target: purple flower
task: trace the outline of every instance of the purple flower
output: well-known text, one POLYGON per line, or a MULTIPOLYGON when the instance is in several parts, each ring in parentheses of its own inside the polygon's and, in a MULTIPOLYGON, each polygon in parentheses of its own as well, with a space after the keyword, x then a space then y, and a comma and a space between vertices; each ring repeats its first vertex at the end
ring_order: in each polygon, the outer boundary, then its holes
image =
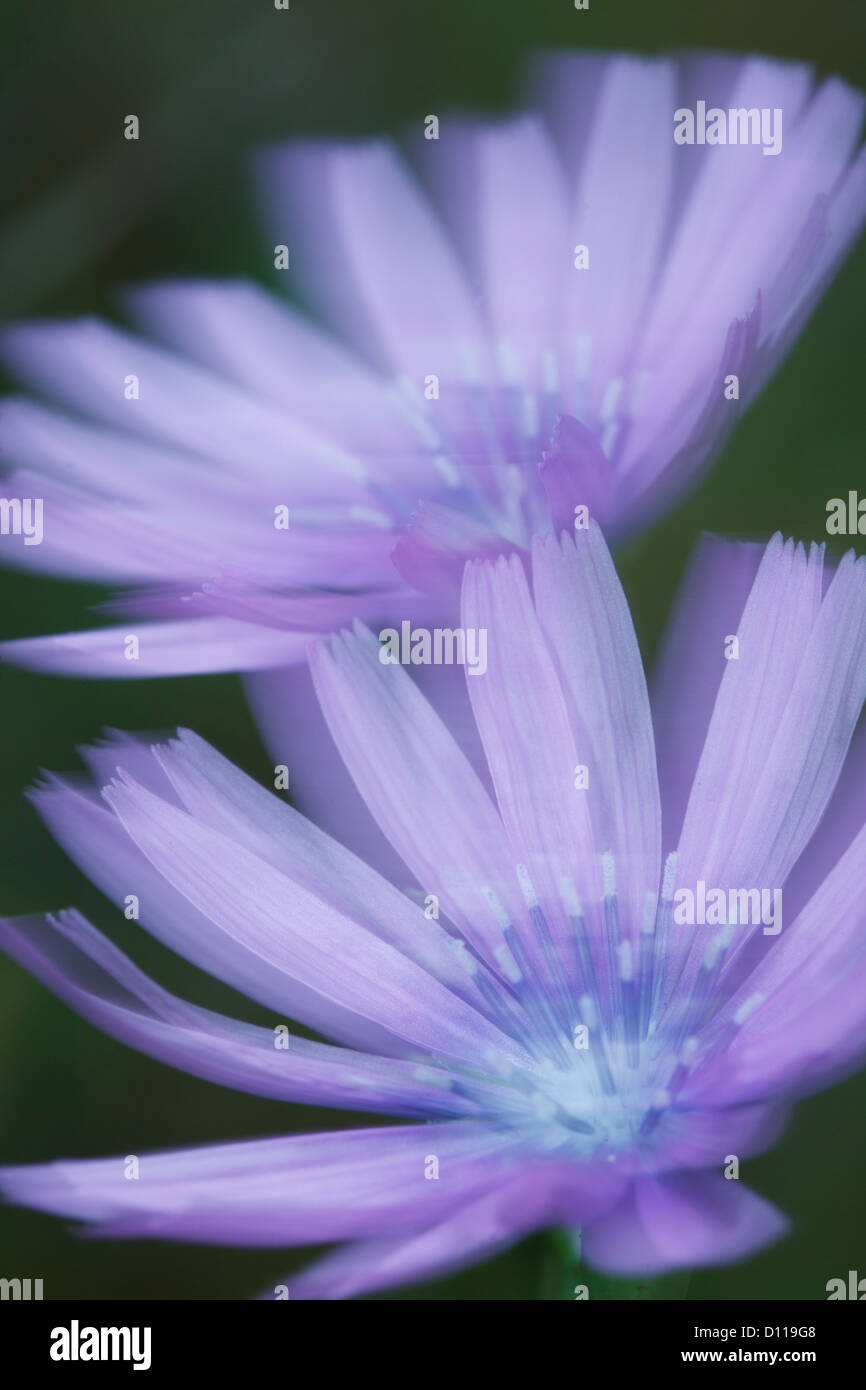
POLYGON ((5 332, 4 357, 11 370, 62 408, 14 398, 3 405, 0 445, 13 470, 6 493, 44 500, 43 541, 3 549, 15 563, 124 586, 123 625, 4 644, 6 658, 42 669, 124 677, 282 667, 302 659, 308 634, 410 610, 420 618, 450 609, 466 558, 527 547, 532 535, 569 526, 582 505, 615 537, 644 526, 696 477, 789 346, 860 228, 866 205, 866 161, 857 146, 864 99, 834 78, 816 86, 807 67, 702 55, 682 60, 562 55, 537 62, 523 113, 506 121, 427 117, 407 144, 415 169, 390 142, 309 142, 273 150, 260 161, 267 239, 285 286, 297 287, 326 329, 249 283, 172 282, 134 290, 125 304, 146 338, 99 320, 21 323, 5 332))
POLYGON ((291 1282, 291 1297, 337 1298, 433 1276, 480 1258, 538 1227, 581 1228, 584 1259, 605 1271, 644 1273, 739 1259, 782 1234, 786 1220, 730 1169, 774 1140, 794 1099, 854 1067, 866 1044, 864 741, 846 756, 866 689, 866 561, 849 554, 828 574, 819 547, 703 544, 662 654, 652 710, 628 608, 599 529, 587 533, 533 541, 531 581, 517 557, 470 563, 462 590, 463 627, 488 633, 488 670, 465 681, 476 733, 466 753, 404 669, 380 662, 377 640, 361 626, 318 643, 311 661, 324 716, 357 786, 415 885, 405 893, 189 733, 154 748, 120 737, 86 755, 102 793, 52 778, 34 794, 40 812, 65 849, 114 902, 139 904, 142 925, 179 953, 273 1011, 274 1029, 234 1021, 167 995, 77 913, 2 925, 3 947, 82 1014, 124 1042, 197 1075, 257 1094, 428 1121, 145 1155, 133 1180, 122 1158, 4 1169, 0 1183, 11 1200, 84 1221, 105 1234, 272 1246, 341 1241, 343 1248, 291 1282), (724 911, 721 925, 682 925, 681 907, 704 883, 706 896, 784 890, 784 922, 724 911), (287 1036, 293 1018, 339 1045, 287 1036))

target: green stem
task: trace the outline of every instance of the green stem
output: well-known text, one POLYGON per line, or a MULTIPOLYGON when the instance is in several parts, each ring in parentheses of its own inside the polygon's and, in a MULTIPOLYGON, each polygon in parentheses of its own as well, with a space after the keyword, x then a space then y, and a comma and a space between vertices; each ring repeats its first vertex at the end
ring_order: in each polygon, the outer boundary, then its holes
POLYGON ((580 1240, 579 1233, 559 1229, 547 1232, 545 1257, 541 1268, 538 1299, 547 1301, 560 1300, 678 1301, 686 1299, 690 1276, 689 1270, 657 1276, 618 1278, 600 1273, 582 1264, 579 1250, 580 1240))

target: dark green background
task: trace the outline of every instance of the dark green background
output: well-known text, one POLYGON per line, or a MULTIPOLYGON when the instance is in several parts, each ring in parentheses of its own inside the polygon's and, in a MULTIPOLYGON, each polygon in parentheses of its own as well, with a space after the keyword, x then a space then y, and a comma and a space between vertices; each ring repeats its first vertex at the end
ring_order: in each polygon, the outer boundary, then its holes
MULTIPOLYGON (((27 4, 17 0, 0 13, 2 192, 0 315, 113 312, 112 291, 135 280, 171 273, 267 274, 249 205, 243 152, 252 143, 298 132, 379 130, 451 105, 505 107, 523 54, 539 42, 653 52, 696 45, 804 59, 866 88, 866 8, 861 4, 738 0, 721 5, 592 0, 589 12, 575 12, 570 0, 443 0, 345 4, 327 0, 293 0, 289 13, 274 11, 271 0, 169 0, 27 4), (139 145, 121 140, 122 118, 133 111, 143 120, 139 145)), ((735 433, 712 475, 683 505, 619 559, 646 655, 651 656, 690 548, 702 528, 763 537, 778 528, 802 538, 823 538, 826 500, 866 482, 862 464, 866 245, 858 247, 784 367, 735 433)), ((112 1154, 345 1124, 346 1116, 248 1098, 177 1073, 102 1037, 6 960, 0 962, 0 1161, 17 1162, 112 1154)), ((0 668, 4 752, 0 788, 0 909, 10 914, 76 904, 173 989, 253 1020, 260 1015, 230 991, 198 975, 113 912, 66 861, 20 796, 40 768, 75 767, 73 747, 96 737, 104 726, 154 730, 189 724, 262 781, 273 775, 235 677, 118 683, 71 681, 0 668)), ((792 1214, 792 1238, 745 1264, 695 1275, 690 1298, 822 1299, 827 1279, 865 1268, 866 1074, 804 1104, 773 1153, 744 1165, 743 1178, 792 1214)), ((43 1277, 47 1297, 239 1298, 268 1285, 306 1259, 300 1252, 230 1250, 82 1240, 51 1218, 4 1208, 0 1213, 0 1276, 43 1277)), ((0 636, 15 637, 82 626, 102 590, 3 573, 0 636)), ((517 1299, 538 1296, 541 1249, 537 1239, 485 1266, 397 1297, 517 1299)))

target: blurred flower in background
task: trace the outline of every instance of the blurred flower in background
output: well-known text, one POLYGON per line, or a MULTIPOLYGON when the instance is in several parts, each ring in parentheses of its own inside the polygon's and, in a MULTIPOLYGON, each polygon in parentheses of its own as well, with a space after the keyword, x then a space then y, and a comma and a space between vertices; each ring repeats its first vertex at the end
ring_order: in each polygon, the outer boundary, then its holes
POLYGON ((430 115, 402 151, 389 142, 304 142, 273 148, 258 161, 265 229, 283 280, 305 297, 313 319, 249 282, 170 281, 133 290, 124 305, 146 338, 93 319, 15 324, 3 334, 3 355, 12 373, 51 400, 6 399, 0 425, 7 494, 44 500, 43 540, 4 552, 15 564, 124 586, 121 627, 4 643, 4 658, 39 669, 125 677, 283 667, 302 660, 309 637, 348 622, 452 613, 465 558, 526 549, 533 535, 570 525, 583 506, 614 540, 646 525, 698 475, 780 359, 861 227, 866 206, 866 161, 857 148, 864 99, 837 79, 816 84, 805 66, 699 55, 681 62, 568 54, 537 60, 522 114, 498 122, 430 115), (725 111, 781 111, 780 147, 771 159, 762 143, 679 145, 674 113, 700 104, 725 111))
POLYGON ((584 1258, 600 1270, 640 1275, 739 1259, 784 1233, 785 1217, 725 1169, 774 1140, 792 1101, 851 1070, 866 1047, 863 983, 866 844, 862 802, 866 746, 847 752, 866 690, 866 562, 847 555, 827 574, 821 550, 775 539, 766 547, 705 542, 663 651, 652 711, 627 605, 598 527, 584 534, 533 540, 532 589, 516 556, 469 564, 462 589, 463 625, 488 634, 488 670, 467 683, 477 737, 468 757, 404 670, 380 662, 377 641, 360 626, 315 645, 311 664, 325 716, 355 782, 425 901, 423 908, 190 733, 161 746, 120 738, 87 754, 97 786, 50 778, 34 795, 46 823, 83 870, 120 906, 134 890, 144 926, 172 949, 275 1011, 275 1028, 255 1027, 182 1002, 157 986, 77 913, 2 924, 2 946, 86 1017, 128 1044, 200 1076, 260 1095, 391 1114, 429 1123, 252 1141, 136 1157, 62 1163, 3 1169, 0 1183, 11 1200, 88 1223, 103 1234, 242 1245, 349 1243, 290 1282, 290 1297, 341 1298, 433 1276, 481 1258, 539 1227, 580 1228, 584 1258), (673 907, 680 889, 701 880, 723 886, 774 884, 784 888, 785 930, 777 935, 740 919, 684 930, 673 907), (297 1019, 341 1046, 289 1037, 285 1018, 297 1019), (743 659, 724 659, 729 632, 736 632, 743 659))

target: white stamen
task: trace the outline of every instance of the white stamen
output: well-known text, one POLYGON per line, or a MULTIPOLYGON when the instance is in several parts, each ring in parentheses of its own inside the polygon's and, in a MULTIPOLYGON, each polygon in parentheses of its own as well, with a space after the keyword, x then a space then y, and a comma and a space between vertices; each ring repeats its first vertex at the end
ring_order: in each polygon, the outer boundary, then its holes
POLYGON ((472 388, 481 385, 481 376, 478 365, 478 357, 475 345, 466 340, 459 340, 456 344, 456 350, 460 372, 465 386, 472 388))
POLYGON ((550 1097, 544 1095, 540 1092, 536 1091, 530 1095, 530 1102, 537 1117, 542 1120, 549 1121, 555 1116, 557 1109, 555 1104, 550 1097))
POLYGON ((517 875, 520 887, 527 905, 530 909, 538 906, 538 898, 533 886, 527 867, 523 864, 517 864, 516 869, 517 875))
POLYGON ((578 1001, 582 1017, 584 1021, 589 1028, 596 1028, 598 1021, 598 1017, 593 1000, 588 994, 584 994, 578 1001))
POLYGON ((460 472, 456 464, 444 454, 436 453, 433 462, 438 472, 448 487, 455 488, 460 487, 461 479, 460 472))
POLYGON ((541 351, 541 376, 543 389, 546 394, 553 395, 557 393, 559 388, 559 368, 557 355, 554 349, 547 347, 541 351))
POLYGON ((639 410, 653 374, 647 370, 642 370, 633 377, 630 383, 626 410, 629 416, 635 416, 639 410))
POLYGON ((726 949, 730 939, 724 932, 720 932, 711 939, 705 950, 703 961, 703 967, 707 970, 712 970, 726 949))
POLYGON ((376 510, 358 505, 353 505, 348 510, 348 515, 351 520, 364 522, 382 529, 390 529, 393 523, 391 519, 385 514, 376 510))
POLYGON ((562 877, 559 884, 560 893, 567 912, 572 917, 578 918, 582 917, 582 908, 580 900, 572 880, 562 877))
POLYGON ((413 1078, 422 1083, 434 1085, 446 1090, 450 1088, 451 1080, 449 1074, 430 1067, 419 1066, 413 1072, 413 1078))
POLYGON ((662 888, 662 899, 667 902, 671 901, 673 897, 675 879, 677 864, 677 852, 675 851, 667 856, 665 863, 662 888))
POLYGON ((631 942, 626 939, 619 944, 617 951, 620 978, 625 982, 633 980, 634 974, 634 969, 633 956, 631 942))
POLYGON ((498 338, 495 345, 495 354, 499 371, 503 384, 509 388, 519 384, 522 376, 519 357, 511 341, 505 338, 498 338))
POLYGON ((508 493, 512 497, 519 497, 526 491, 526 480, 523 471, 517 466, 512 464, 506 467, 504 474, 504 478, 508 493))
POLYGON ((532 439, 539 434, 539 416, 538 403, 534 393, 526 391, 522 393, 520 419, 522 432, 525 438, 532 439))
POLYGON ((588 379, 590 373, 592 353, 592 335, 586 332, 576 334, 574 346, 575 355, 574 360, 575 376, 581 381, 588 379))
POLYGON ((504 931, 511 925, 508 915, 496 894, 492 888, 488 886, 482 886, 481 891, 500 929, 504 931))
POLYGON ((656 895, 648 891, 645 896, 645 905, 641 928, 641 934, 651 935, 654 933, 657 904, 656 895))
POLYGON ((460 939, 449 938, 449 945, 453 953, 460 964, 471 977, 478 973, 478 964, 469 951, 466 942, 460 939))
POLYGON ((746 1022, 762 1004, 765 996, 760 993, 755 993, 745 1000, 734 1014, 734 1022, 739 1026, 746 1022))
POLYGON ((512 954, 506 944, 503 943, 494 949, 495 958, 506 978, 513 984, 520 983, 522 975, 512 954))
POLYGON ((604 393, 600 409, 600 420, 606 424, 612 421, 617 410, 623 391, 624 384, 622 378, 617 377, 612 379, 608 384, 604 393))
POLYGON ((600 447, 606 458, 610 459, 620 430, 619 422, 615 421, 610 421, 603 425, 600 440, 600 447))
POLYGON ((603 882, 603 896, 607 898, 615 897, 616 892, 615 869, 615 863, 613 854, 609 851, 602 854, 601 858, 601 862, 603 882))

